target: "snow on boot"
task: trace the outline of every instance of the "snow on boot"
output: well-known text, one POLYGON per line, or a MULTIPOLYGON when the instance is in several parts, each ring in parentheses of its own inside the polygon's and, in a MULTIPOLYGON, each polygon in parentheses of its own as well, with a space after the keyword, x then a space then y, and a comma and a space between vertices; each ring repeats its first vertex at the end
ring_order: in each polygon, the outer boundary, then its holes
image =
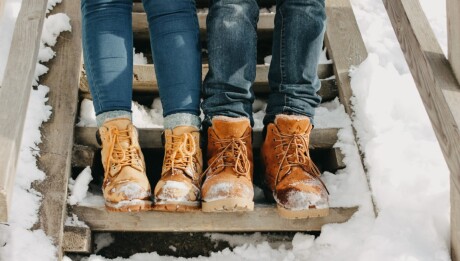
POLYGON ((119 211, 124 212, 150 210, 152 202, 150 200, 151 192, 149 182, 146 176, 144 158, 139 145, 137 131, 129 119, 121 118, 107 121, 98 129, 102 144, 102 148, 101 153, 104 170, 104 180, 102 188, 105 201, 106 208, 111 211, 119 211))
POLYGON ((329 212, 328 197, 328 193, 324 184, 321 180, 319 171, 312 161, 309 154, 309 139, 312 126, 308 117, 291 115, 278 115, 275 119, 275 123, 270 123, 267 127, 265 140, 262 147, 261 154, 265 169, 265 182, 277 203, 277 208, 279 213, 282 217, 291 219, 302 218, 327 216, 329 212))
POLYGON ((249 120, 246 118, 232 118, 220 116, 212 119, 212 125, 208 130, 208 142, 207 149, 208 167, 205 172, 206 178, 201 190, 203 199, 202 208, 203 212, 234 211, 248 211, 253 210, 254 206, 253 198, 254 194, 252 181, 253 165, 253 159, 251 139, 251 129, 249 120))
POLYGON ((199 145, 200 135, 199 129, 193 126, 179 126, 171 130, 171 128, 164 131, 165 142, 165 153, 162 170, 161 178, 157 184, 154 191, 155 199, 155 204, 154 209, 164 211, 186 211, 200 208, 200 190, 203 160, 202 159, 202 153, 199 145))

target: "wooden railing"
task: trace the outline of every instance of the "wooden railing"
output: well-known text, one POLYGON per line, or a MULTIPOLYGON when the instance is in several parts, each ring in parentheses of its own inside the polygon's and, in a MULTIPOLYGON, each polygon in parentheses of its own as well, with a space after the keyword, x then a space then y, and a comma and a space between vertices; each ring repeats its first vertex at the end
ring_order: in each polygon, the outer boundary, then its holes
POLYGON ((16 24, 7 65, 5 71, 4 78, 0 88, 0 200, 0 222, 7 222, 16 170, 16 165, 18 160, 21 141, 30 93, 32 87, 31 85, 34 75, 43 24, 46 10, 47 0, 28 0, 22 2, 21 9, 16 24))
POLYGON ((447 0, 447 7, 449 54, 449 61, 444 55, 431 28, 418 0, 383 0, 393 26, 422 99, 450 171, 451 207, 451 252, 452 260, 460 260, 460 133, 459 129, 460 121, 460 88, 458 79, 460 75, 460 0, 447 0))

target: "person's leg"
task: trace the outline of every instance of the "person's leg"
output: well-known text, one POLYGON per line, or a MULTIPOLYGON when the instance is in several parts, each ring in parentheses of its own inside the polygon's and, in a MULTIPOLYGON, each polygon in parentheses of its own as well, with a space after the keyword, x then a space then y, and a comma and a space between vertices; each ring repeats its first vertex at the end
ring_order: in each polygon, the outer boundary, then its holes
POLYGON ((200 113, 201 72, 202 68, 201 61, 201 46, 198 22, 194 0, 145 0, 144 5, 148 18, 152 52, 164 114, 164 123, 165 153, 161 177, 155 188, 154 194, 155 198, 155 209, 166 211, 186 211, 200 207, 200 191, 202 168, 203 166, 199 132, 201 121, 199 117, 200 113))
POLYGON ((106 119, 121 117, 131 118, 132 80, 133 69, 132 68, 132 20, 131 16, 132 8, 132 1, 128 0, 82 0, 81 6, 82 14, 82 41, 84 53, 85 70, 87 76, 99 127, 101 126, 106 119))
POLYGON ((194 0, 176 0, 172 1, 158 0, 147 0, 143 2, 148 18, 152 53, 165 119, 165 129, 170 129, 180 125, 192 125, 199 128, 201 121, 199 117, 200 113, 201 73, 202 68, 201 61, 201 47, 199 27, 194 0))
POLYGON ((281 216, 288 218, 307 218, 327 215, 329 210, 327 190, 320 178, 320 173, 312 161, 309 154, 309 141, 315 109, 322 100, 316 93, 321 85, 317 75, 317 67, 322 46, 325 27, 325 5, 324 0, 277 0, 277 11, 275 19, 275 26, 272 59, 269 74, 269 82, 271 91, 264 120, 266 135, 262 148, 261 154, 265 169, 265 182, 277 203, 277 208, 281 216))
POLYGON ((254 210, 252 177, 253 167, 251 127, 252 121, 252 104, 254 95, 251 87, 255 79, 256 65, 257 25, 259 10, 256 0, 213 0, 211 4, 207 19, 209 66, 209 71, 203 84, 204 99, 202 106, 205 116, 204 126, 208 137, 207 148, 208 168, 206 172, 206 179, 202 187, 203 211, 209 212, 220 211, 241 211, 254 210))
POLYGON ((207 19, 207 24, 208 38, 207 45, 209 57, 209 71, 203 83, 203 92, 204 98, 202 106, 205 115, 205 119, 204 123, 205 127, 211 125, 211 120, 214 116, 245 117, 250 119, 253 125, 252 114, 252 103, 254 99, 254 95, 251 87, 254 81, 256 72, 257 38, 257 25, 259 10, 256 0, 213 0, 209 9, 209 13, 207 19))
POLYGON ((104 170, 104 181, 102 186, 106 208, 113 211, 135 211, 151 209, 150 195, 150 186, 146 176, 144 159, 138 141, 137 132, 131 121, 132 71, 132 25, 131 20, 132 0, 82 0, 81 6, 82 14, 82 37, 86 72, 92 95, 98 123, 100 139, 102 143, 101 157, 104 170))
POLYGON ((317 75, 317 69, 319 58, 322 48, 326 22, 325 9, 325 4, 324 0, 277 0, 277 6, 275 18, 275 28, 273 38, 272 58, 269 73, 269 83, 271 91, 264 120, 265 125, 273 121, 277 114, 291 114, 308 116, 313 120, 315 109, 321 101, 321 97, 317 93, 320 87, 320 81, 317 75))

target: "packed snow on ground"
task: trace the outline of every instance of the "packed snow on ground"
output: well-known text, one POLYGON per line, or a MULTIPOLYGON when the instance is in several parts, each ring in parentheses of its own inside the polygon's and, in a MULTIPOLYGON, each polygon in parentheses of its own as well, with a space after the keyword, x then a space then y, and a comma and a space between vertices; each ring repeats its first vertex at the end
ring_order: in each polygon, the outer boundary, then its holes
MULTIPOLYGON (((366 176, 360 162, 360 155, 356 147, 350 120, 339 103, 335 101, 322 105, 317 111, 316 123, 318 128, 340 127, 339 140, 335 146, 341 149, 347 167, 335 174, 323 172, 323 178, 329 189, 331 206, 359 206, 359 211, 346 223, 325 225, 319 237, 297 233, 291 242, 272 244, 256 233, 245 237, 216 234, 208 234, 214 240, 224 240, 230 242, 234 248, 211 253, 209 257, 197 257, 190 260, 397 260, 449 260, 449 190, 448 171, 431 127, 381 1, 377 0, 351 0, 369 55, 365 62, 350 71, 354 93, 353 104, 355 112, 353 123, 357 130, 360 145, 366 156, 364 160, 372 191, 368 190, 366 176), (372 199, 378 211, 378 217, 374 216, 372 199)), ((35 157, 39 155, 37 144, 41 141, 38 126, 49 118, 51 110, 46 104, 48 87, 39 85, 36 91, 32 92, 21 151, 13 201, 13 208, 8 225, 0 224, 0 260, 55 260, 55 248, 42 230, 30 230, 36 221, 40 195, 30 187, 31 182, 43 179, 45 174, 36 169, 35 157)), ((442 47, 446 51, 445 1, 420 0, 442 47)), ((161 102, 156 99, 150 109, 137 105, 133 118, 138 127, 149 126, 162 126, 161 102)), ((184 258, 161 256, 155 253, 139 253, 127 259, 119 258, 114 260, 179 260, 184 258)), ((79 185, 72 188, 75 195, 84 195, 89 178, 89 170, 84 170, 79 185)), ((102 196, 88 193, 80 202, 95 205, 103 204, 102 196)), ((258 120, 263 117, 265 104, 262 100, 254 103, 254 111, 258 120)), ((80 114, 81 125, 93 124, 94 111, 80 114)), ((98 247, 110 245, 113 239, 110 235, 103 235, 96 239, 98 247)), ((41 61, 55 54, 42 48, 41 61)), ((83 101, 82 110, 92 111, 90 101, 83 101)), ((69 217, 68 223, 81 225, 76 217, 69 217)), ((108 260, 96 255, 91 255, 87 260, 108 260)), ((5 45, 0 45, 0 52, 7 53, 5 45)), ((65 23, 65 17, 60 16, 57 23, 65 23)), ((56 30, 67 28, 63 25, 53 26, 56 30)), ((11 23, 5 27, 12 31, 11 23)), ((0 69, 5 66, 0 59, 0 69)), ((20 1, 8 0, 7 4, 20 1)), ((1 19, 0 27, 6 23, 1 19)))

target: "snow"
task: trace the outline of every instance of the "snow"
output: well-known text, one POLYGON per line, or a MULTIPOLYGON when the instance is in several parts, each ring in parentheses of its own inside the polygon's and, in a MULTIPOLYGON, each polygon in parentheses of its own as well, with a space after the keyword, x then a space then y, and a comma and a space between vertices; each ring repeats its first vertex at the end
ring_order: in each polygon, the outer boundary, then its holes
POLYGON ((99 234, 95 234, 94 245, 95 243, 95 248, 94 252, 97 253, 104 248, 110 246, 115 240, 113 236, 109 233, 97 233, 99 234))
MULTIPOLYGON (((317 111, 315 128, 340 128, 337 146, 345 156, 344 161, 347 167, 334 174, 325 172, 323 178, 330 192, 330 207, 346 207, 359 206, 357 213, 346 223, 325 225, 319 237, 297 233, 291 242, 273 244, 258 233, 250 235, 238 235, 208 234, 212 240, 226 240, 233 248, 212 253, 207 257, 196 257, 189 260, 400 260, 449 260, 449 210, 449 173, 430 123, 381 1, 377 0, 351 0, 353 7, 369 56, 363 63, 350 70, 354 95, 352 102, 355 113, 351 120, 337 100, 323 104, 317 111), (364 162, 367 175, 361 165, 361 158, 356 146, 352 126, 352 120, 358 136, 358 144, 365 154, 364 162), (375 217, 373 202, 378 212, 375 217), (372 193, 367 186, 369 180, 372 193)), ((33 226, 37 221, 41 195, 31 187, 32 182, 43 180, 45 174, 37 168, 35 158, 40 155, 38 145, 41 141, 39 126, 50 118, 51 108, 46 104, 49 87, 39 85, 32 92, 29 104, 17 173, 9 224, 0 224, 0 260, 56 260, 56 250, 51 241, 42 230, 32 230, 33 226)), ((7 0, 4 14, 0 18, 0 78, 1 82, 16 17, 21 4, 20 0, 7 0)), ((56 36, 64 30, 70 30, 67 17, 62 14, 49 17, 44 26, 44 34, 39 56, 39 62, 46 62, 54 57, 54 51, 46 46, 54 45, 56 36)), ((444 53, 447 49, 447 33, 445 21, 445 1, 420 0, 444 53)), ((103 206, 104 202, 101 196, 86 192, 91 173, 85 169, 75 181, 70 180, 71 194, 69 198, 82 205, 103 206)), ((161 101, 156 98, 151 106, 145 107, 133 102, 134 124, 139 127, 163 127, 161 101)), ((94 113, 91 102, 86 100, 82 102, 79 126, 95 126, 94 113)), ((128 258, 117 258, 113 260, 185 260, 181 258, 160 256, 156 253, 140 253, 128 258)), ((266 103, 258 99, 253 106, 256 122, 255 128, 260 129, 266 103)), ((111 244, 114 240, 110 234, 100 234, 94 239, 98 250, 111 244)), ((76 216, 67 218, 66 224, 83 225, 76 216)), ((141 54, 135 54, 135 63, 145 64, 145 57, 141 54)), ((93 254, 85 260, 95 261, 109 260, 93 254)), ((37 69, 37 77, 48 70, 41 64, 37 69)), ((59 0, 49 1, 49 7, 54 6, 59 0)), ((275 12, 274 7, 261 12, 275 12)), ((326 61, 325 53, 320 60, 326 61)), ((179 246, 171 246, 173 250, 179 246)))
POLYGON ((71 194, 68 199, 68 203, 71 205, 75 205, 81 201, 86 197, 89 186, 90 181, 93 179, 91 173, 91 168, 88 166, 81 172, 75 180, 74 181, 71 177, 69 180, 69 189, 71 193, 71 194))

